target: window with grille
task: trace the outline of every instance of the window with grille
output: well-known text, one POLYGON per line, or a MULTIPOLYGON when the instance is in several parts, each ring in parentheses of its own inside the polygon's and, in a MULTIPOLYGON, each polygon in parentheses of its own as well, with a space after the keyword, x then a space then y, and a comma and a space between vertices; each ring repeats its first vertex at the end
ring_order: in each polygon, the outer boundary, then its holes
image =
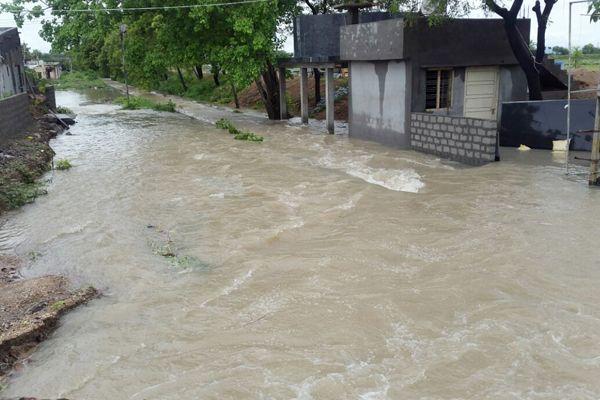
POLYGON ((430 110, 433 109, 442 109, 449 108, 451 105, 452 70, 446 69, 438 69, 434 70, 426 70, 426 109, 430 110))

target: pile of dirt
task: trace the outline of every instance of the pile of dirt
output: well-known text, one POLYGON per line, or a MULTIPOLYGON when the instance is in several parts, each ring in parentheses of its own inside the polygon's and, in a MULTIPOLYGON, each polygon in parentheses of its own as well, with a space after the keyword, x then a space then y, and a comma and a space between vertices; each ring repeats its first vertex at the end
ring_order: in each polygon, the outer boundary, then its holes
MULTIPOLYGON (((597 88, 600 83, 600 71, 594 71, 586 69, 579 68, 574 70, 573 76, 573 80, 578 82, 579 89, 593 89, 597 88)), ((597 96, 593 91, 588 93, 579 93, 572 96, 579 99, 594 98, 597 96)))
POLYGON ((19 270, 23 265, 22 261, 14 257, 6 256, 0 256, 0 376, 8 372, 17 361, 27 356, 57 325, 60 316, 77 306, 97 296, 97 291, 92 287, 88 287, 77 290, 71 290, 69 281, 63 276, 45 276, 28 279, 20 279, 19 270))
MULTIPOLYGON (((288 111, 291 116, 300 116, 300 78, 296 76, 286 80, 288 104, 288 111)), ((254 83, 247 88, 241 91, 238 95, 241 107, 263 110, 262 99, 254 83)), ((347 121, 348 115, 348 99, 345 97, 335 101, 335 119, 340 120, 347 121)), ((316 107, 315 96, 315 83, 313 77, 309 77, 308 83, 309 105, 312 109, 316 107)), ((320 110, 310 117, 320 120, 325 120, 325 110, 320 110)), ((343 79, 335 79, 335 90, 343 86, 347 86, 347 80, 343 79)), ((325 97, 325 77, 321 77, 321 95, 324 100, 325 97)), ((233 107, 233 103, 228 104, 233 107)))

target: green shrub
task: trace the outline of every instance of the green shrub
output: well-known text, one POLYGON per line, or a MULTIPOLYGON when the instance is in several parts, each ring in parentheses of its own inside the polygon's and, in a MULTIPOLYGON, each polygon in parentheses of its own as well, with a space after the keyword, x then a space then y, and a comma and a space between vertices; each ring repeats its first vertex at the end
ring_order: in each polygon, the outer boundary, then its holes
POLYGON ((55 86, 59 89, 97 89, 106 88, 107 84, 93 71, 75 71, 73 72, 63 73, 58 81, 55 82, 55 86))
POLYGON ((216 128, 227 130, 230 134, 234 135, 234 139, 238 140, 242 140, 256 142, 261 142, 265 139, 261 136, 259 136, 251 132, 245 132, 241 131, 234 126, 232 122, 224 118, 220 118, 215 124, 216 128))
POLYGON ((115 102, 122 105, 122 109, 128 110, 151 109, 158 111, 175 112, 175 104, 170 100, 165 103, 155 102, 149 99, 143 97, 135 96, 130 96, 129 100, 125 97, 118 97, 115 102))
POLYGON ((251 132, 240 132, 234 136, 234 139, 238 140, 242 140, 256 142, 261 142, 265 139, 261 136, 259 136, 251 132))
POLYGON ((220 129, 228 130, 230 134, 237 134, 238 132, 237 128, 234 126, 232 122, 224 118, 220 118, 215 124, 216 127, 220 129))
POLYGON ((39 196, 47 193, 42 184, 36 182, 28 183, 9 181, 0 180, 0 203, 4 205, 8 209, 12 209, 17 208, 29 203, 33 202, 34 199, 39 196))
POLYGON ((176 112, 176 107, 175 103, 170 100, 168 102, 164 103, 155 103, 152 108, 157 111, 168 112, 176 112))
POLYGON ((58 106, 56 109, 56 113, 61 114, 73 114, 73 111, 67 107, 62 106, 58 106))
POLYGON ((55 169, 60 170, 67 170, 71 168, 72 166, 72 165, 69 160, 65 159, 59 159, 55 164, 55 169))

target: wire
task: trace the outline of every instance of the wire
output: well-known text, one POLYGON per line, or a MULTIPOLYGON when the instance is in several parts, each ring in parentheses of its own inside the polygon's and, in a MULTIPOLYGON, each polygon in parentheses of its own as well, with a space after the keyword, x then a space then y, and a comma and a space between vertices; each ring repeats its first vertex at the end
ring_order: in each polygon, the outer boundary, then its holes
POLYGON ((68 13, 85 13, 108 12, 119 11, 117 12, 134 11, 165 10, 174 9, 188 9, 206 7, 226 6, 265 2, 270 0, 241 0, 243 1, 215 3, 209 3, 189 5, 163 6, 141 7, 117 8, 86 9, 55 10, 52 10, 51 13, 57 13, 61 14, 68 13))

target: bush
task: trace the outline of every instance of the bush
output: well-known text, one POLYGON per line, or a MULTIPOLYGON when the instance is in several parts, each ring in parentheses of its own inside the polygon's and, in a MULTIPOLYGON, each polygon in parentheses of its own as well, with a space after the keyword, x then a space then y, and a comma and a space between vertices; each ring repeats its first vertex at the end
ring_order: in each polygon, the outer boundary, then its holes
POLYGON ((71 168, 72 166, 72 165, 69 160, 65 159, 59 159, 55 164, 55 169, 58 170, 67 170, 71 168))
POLYGON ((55 86, 59 89, 91 89, 106 88, 107 86, 105 82, 93 71, 77 71, 75 72, 63 73, 58 81, 55 82, 55 86))
POLYGON ((47 193, 42 184, 36 182, 28 183, 0 180, 0 204, 9 209, 14 209, 29 203, 33 202, 36 197, 47 193))
POLYGON ((238 140, 242 140, 256 142, 261 142, 265 139, 261 136, 259 136, 251 132, 245 132, 241 131, 234 126, 232 122, 224 118, 220 118, 215 124, 216 128, 227 130, 230 134, 234 135, 234 139, 238 140))
POLYGON ((116 104, 121 104, 123 109, 128 110, 151 109, 158 111, 171 112, 175 112, 175 104, 171 101, 164 103, 158 103, 148 99, 142 97, 136 96, 130 96, 129 100, 125 97, 120 97, 115 100, 116 104))
POLYGON ((61 114, 73 114, 73 111, 67 107, 62 106, 58 106, 56 109, 56 113, 61 114))

